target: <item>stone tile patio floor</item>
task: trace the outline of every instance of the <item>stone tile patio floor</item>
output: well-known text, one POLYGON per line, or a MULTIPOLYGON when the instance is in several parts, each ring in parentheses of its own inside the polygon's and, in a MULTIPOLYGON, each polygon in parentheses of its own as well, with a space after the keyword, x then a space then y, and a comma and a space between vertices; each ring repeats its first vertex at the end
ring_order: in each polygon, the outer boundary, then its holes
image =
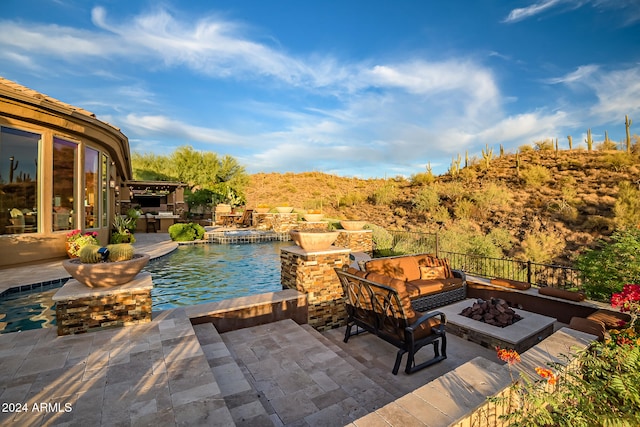
MULTIPOLYGON (((412 406, 412 399, 429 400, 428 396, 416 397, 426 383, 462 366, 471 382, 465 389, 482 388, 488 383, 503 383, 505 371, 498 375, 495 352, 448 334, 448 359, 413 375, 391 374, 396 348, 369 334, 354 337, 346 344, 342 342, 344 327, 320 334, 307 325, 299 326, 290 320, 219 334, 211 323, 192 326, 183 308, 155 313, 152 323, 73 336, 57 337, 55 329, 51 328, 0 335, 0 425, 129 426, 285 425, 290 426, 347 425, 447 425, 456 419, 437 408, 418 416, 394 400, 412 406)), ((463 401, 452 413, 468 410, 463 401)), ((432 399, 443 398, 443 392, 435 392, 432 399)), ((421 350, 430 358, 431 347, 421 350)))

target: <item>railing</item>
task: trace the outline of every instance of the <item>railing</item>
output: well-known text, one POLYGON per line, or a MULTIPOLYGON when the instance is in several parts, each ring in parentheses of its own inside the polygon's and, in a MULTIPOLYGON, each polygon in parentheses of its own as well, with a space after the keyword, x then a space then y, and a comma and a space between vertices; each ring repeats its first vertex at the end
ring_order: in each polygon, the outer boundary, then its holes
POLYGON ((426 233, 403 231, 388 231, 391 238, 387 240, 383 247, 376 247, 376 251, 385 255, 419 253, 433 253, 440 257, 445 257, 449 259, 452 268, 463 270, 467 274, 490 278, 501 278, 526 282, 538 286, 547 286, 565 289, 581 289, 582 285, 579 276, 579 270, 571 267, 539 263, 503 258, 494 258, 476 255, 444 251, 439 249, 439 238, 437 233, 426 233))

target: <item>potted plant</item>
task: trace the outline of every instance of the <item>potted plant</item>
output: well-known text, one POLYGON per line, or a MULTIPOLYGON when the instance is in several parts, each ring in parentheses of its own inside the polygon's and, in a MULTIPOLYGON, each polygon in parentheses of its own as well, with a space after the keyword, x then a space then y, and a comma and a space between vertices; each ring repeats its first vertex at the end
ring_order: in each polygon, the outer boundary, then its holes
POLYGON ((135 229, 136 225, 136 218, 125 217, 121 216, 116 216, 113 223, 114 229, 111 235, 110 243, 114 244, 125 243, 135 243, 135 236, 130 232, 131 228, 135 229))
POLYGON ((330 248, 337 238, 339 233, 335 231, 317 230, 291 230, 290 235, 295 244, 307 251, 318 251, 331 249, 330 248))
POLYGON ((307 211, 308 212, 304 215, 304 219, 309 222, 317 222, 322 220, 324 215, 322 214, 321 210, 314 209, 307 211))
POLYGON ((293 211, 293 207, 288 205, 289 204, 284 203, 277 206, 276 207, 276 211, 277 209, 278 213, 290 213, 293 211))
POLYGON ((366 221, 350 219, 351 220, 342 220, 341 219, 340 224, 344 230, 351 231, 362 230, 367 223, 366 221))
POLYGON ((75 258, 79 256, 79 253, 82 248, 83 247, 90 244, 97 245, 99 244, 97 237, 97 232, 87 232, 83 233, 78 229, 69 232, 66 236, 66 241, 65 243, 67 255, 71 258, 75 258))
POLYGON ((150 257, 148 254, 136 254, 132 245, 128 243, 108 245, 104 247, 92 244, 86 245, 81 249, 77 258, 70 259, 63 261, 63 267, 72 277, 88 287, 108 287, 121 285, 129 282, 139 273, 149 261, 150 257))
POLYGON ((270 209, 270 206, 266 204, 260 204, 255 208, 255 212, 258 213, 268 213, 270 209))

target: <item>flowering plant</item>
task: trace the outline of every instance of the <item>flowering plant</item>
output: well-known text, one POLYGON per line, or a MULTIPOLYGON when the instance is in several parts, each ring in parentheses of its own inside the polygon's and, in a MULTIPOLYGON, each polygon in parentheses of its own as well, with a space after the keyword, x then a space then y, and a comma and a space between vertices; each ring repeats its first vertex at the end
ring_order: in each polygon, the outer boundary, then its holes
POLYGON ((97 232, 87 232, 83 233, 79 230, 73 230, 66 235, 67 248, 67 252, 70 257, 78 257, 81 249, 83 247, 90 244, 98 245, 99 243, 97 239, 97 232))
POLYGON ((611 305, 615 308, 619 307, 621 312, 629 312, 631 319, 629 326, 629 328, 633 328, 638 315, 640 312, 640 285, 636 284, 626 284, 623 288, 622 292, 612 294, 611 299, 611 305))

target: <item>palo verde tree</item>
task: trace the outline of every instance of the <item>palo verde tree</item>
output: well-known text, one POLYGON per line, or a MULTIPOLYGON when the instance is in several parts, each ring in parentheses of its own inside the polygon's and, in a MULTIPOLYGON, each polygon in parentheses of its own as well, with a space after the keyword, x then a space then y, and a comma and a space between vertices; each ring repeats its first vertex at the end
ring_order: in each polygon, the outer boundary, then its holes
POLYGON ((150 153, 141 154, 137 153, 132 153, 132 166, 135 179, 145 180, 178 181, 186 183, 192 191, 201 190, 210 190, 217 201, 224 201, 239 205, 243 200, 244 189, 248 182, 248 176, 244 168, 236 159, 229 155, 221 156, 212 152, 199 151, 190 146, 180 146, 170 155, 158 155, 150 153))

